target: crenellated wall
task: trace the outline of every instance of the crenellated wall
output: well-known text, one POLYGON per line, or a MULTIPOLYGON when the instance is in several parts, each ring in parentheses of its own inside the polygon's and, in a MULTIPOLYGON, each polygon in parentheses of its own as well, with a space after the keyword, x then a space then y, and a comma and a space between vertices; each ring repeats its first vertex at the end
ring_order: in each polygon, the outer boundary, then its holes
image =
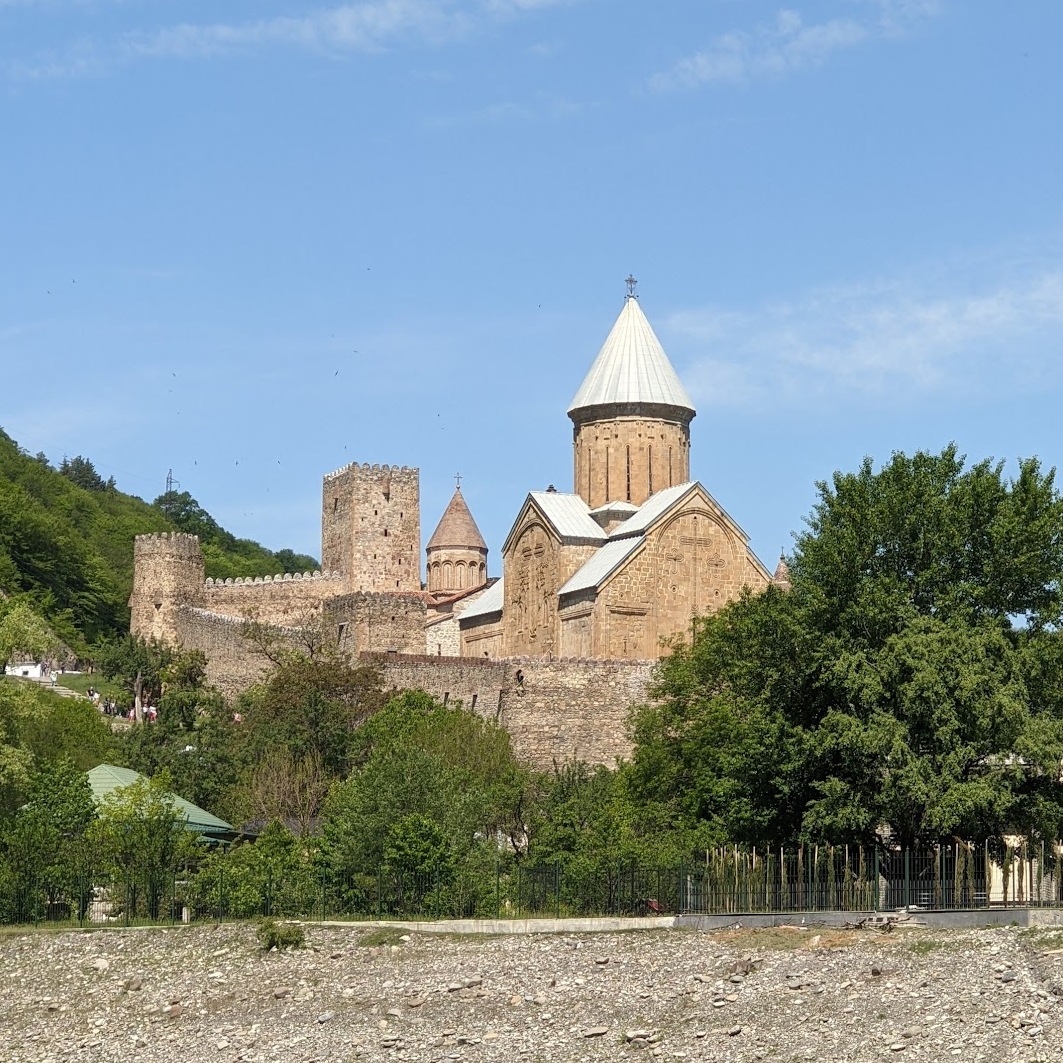
POLYGON ((344 587, 343 577, 337 573, 317 571, 310 573, 205 581, 199 604, 210 611, 239 617, 252 616, 267 623, 284 625, 303 622, 319 613, 324 602, 342 591, 344 587))
POLYGON ((448 704, 462 703, 465 707, 499 721, 509 732, 516 756, 536 767, 548 770, 554 762, 576 758, 590 763, 611 765, 632 751, 627 726, 631 706, 647 701, 656 662, 513 657, 493 660, 473 657, 454 658, 392 654, 362 654, 360 659, 380 666, 389 685, 396 689, 422 689, 448 704))

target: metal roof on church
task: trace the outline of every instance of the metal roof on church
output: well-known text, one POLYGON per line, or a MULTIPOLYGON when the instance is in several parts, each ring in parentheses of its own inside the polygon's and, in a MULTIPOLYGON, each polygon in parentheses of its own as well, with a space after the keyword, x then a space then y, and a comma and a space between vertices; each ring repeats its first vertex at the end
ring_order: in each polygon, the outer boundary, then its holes
POLYGON ((629 293, 622 310, 569 408, 569 414, 584 408, 605 405, 652 404, 683 408, 694 413, 692 401, 680 381, 663 348, 643 312, 635 295, 629 293))
POLYGON ((459 626, 462 621, 471 618, 489 615, 495 613, 501 613, 504 602, 504 594, 503 579, 499 578, 496 582, 485 591, 476 601, 471 604, 458 615, 459 626))
POLYGON ((559 596, 576 591, 596 588, 602 583, 641 546, 644 540, 640 537, 607 542, 557 591, 559 596))
POLYGON ((591 516, 589 507, 582 497, 576 494, 553 491, 537 491, 530 494, 535 503, 550 522, 563 540, 582 540, 594 543, 603 543, 607 538, 603 530, 591 516))
POLYGON ((644 534, 651 524, 681 498, 698 485, 694 480, 661 490, 650 497, 638 510, 634 515, 615 528, 609 536, 610 540, 621 539, 644 534))

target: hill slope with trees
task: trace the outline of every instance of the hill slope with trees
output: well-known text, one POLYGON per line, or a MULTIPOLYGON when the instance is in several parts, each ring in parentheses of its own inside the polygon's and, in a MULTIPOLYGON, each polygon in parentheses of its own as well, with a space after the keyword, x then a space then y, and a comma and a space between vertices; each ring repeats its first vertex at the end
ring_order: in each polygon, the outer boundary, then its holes
POLYGON ((184 531, 200 534, 208 577, 258 576, 317 568, 316 559, 287 550, 276 553, 250 540, 239 539, 222 529, 187 492, 164 494, 151 503, 118 490, 113 477, 105 481, 87 457, 66 458, 55 468, 43 454, 31 456, 0 428, 0 593, 26 601, 77 654, 100 640, 128 631, 127 603, 132 586, 134 537, 141 533, 184 531))

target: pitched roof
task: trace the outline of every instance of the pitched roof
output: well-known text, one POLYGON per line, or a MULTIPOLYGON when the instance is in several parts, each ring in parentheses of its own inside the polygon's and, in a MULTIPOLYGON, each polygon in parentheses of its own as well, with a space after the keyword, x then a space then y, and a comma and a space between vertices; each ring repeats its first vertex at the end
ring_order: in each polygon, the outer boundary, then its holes
POLYGON ((504 602, 504 594, 503 579, 499 578, 496 582, 487 589, 477 600, 472 603, 458 615, 459 628, 461 623, 467 619, 491 615, 502 611, 504 602))
POLYGON ((639 304, 637 297, 629 295, 611 331, 569 407, 569 414, 584 408, 605 405, 651 404, 682 408, 694 413, 693 405, 639 304))
POLYGON ((604 542, 606 535, 596 521, 591 517, 589 508, 583 498, 576 494, 553 491, 535 491, 529 495, 563 540, 585 540, 593 543, 604 542))
MULTIPOLYGON (((86 773, 94 799, 98 803, 115 790, 129 786, 146 777, 132 770, 108 764, 101 764, 86 773)), ((175 794, 170 793, 175 810, 186 822, 186 829, 203 834, 235 833, 232 825, 175 794)))
POLYGON ((653 522, 672 507, 678 501, 699 485, 695 480, 657 491, 640 507, 636 513, 614 529, 610 535, 610 539, 619 539, 644 534, 653 522))
POLYGON ((605 581, 645 541, 640 536, 608 542, 595 552, 592 556, 558 591, 559 596, 576 591, 595 588, 605 581))
POLYGON ((427 550, 447 547, 477 549, 486 551, 487 547, 458 486, 427 545, 427 550))

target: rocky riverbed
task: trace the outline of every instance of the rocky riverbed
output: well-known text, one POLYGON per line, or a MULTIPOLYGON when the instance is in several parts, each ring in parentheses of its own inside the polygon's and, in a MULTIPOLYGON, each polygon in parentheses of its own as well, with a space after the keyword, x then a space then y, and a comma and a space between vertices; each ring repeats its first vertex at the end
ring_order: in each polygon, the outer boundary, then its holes
POLYGON ((9 933, 0 939, 0 1059, 14 1061, 306 1061, 391 1060, 424 1061, 773 1060, 1057 1060, 1063 1055, 1063 930, 844 930, 784 928, 711 932, 660 930, 565 936, 442 936, 354 926, 307 926, 305 949, 264 952, 251 925, 226 925, 126 931, 9 933))

